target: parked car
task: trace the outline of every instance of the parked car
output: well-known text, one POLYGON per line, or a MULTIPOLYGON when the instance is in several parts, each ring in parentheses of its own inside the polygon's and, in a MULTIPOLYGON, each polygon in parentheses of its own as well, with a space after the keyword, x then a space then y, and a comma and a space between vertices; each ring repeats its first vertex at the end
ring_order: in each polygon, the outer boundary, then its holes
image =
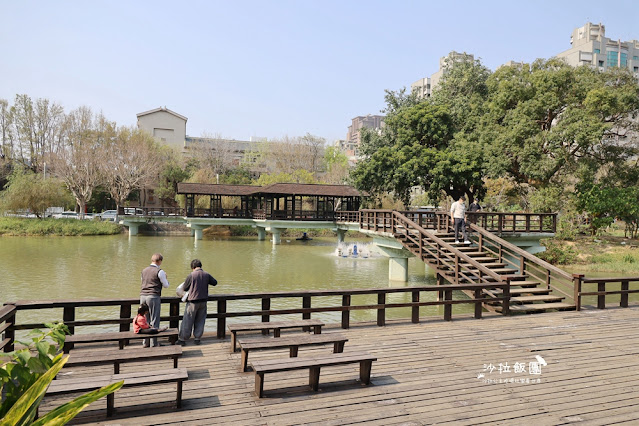
POLYGON ((75 219, 79 219, 79 214, 74 211, 66 211, 56 214, 55 213, 52 217, 57 219, 62 218, 68 218, 75 219))
POLYGON ((164 212, 160 211, 150 211, 149 210, 148 215, 155 216, 163 216, 164 214, 164 212))
POLYGON ((124 208, 124 211, 125 215, 144 215, 144 210, 139 208, 124 208))
POLYGON ((114 221, 117 215, 117 210, 106 210, 101 213, 100 217, 104 220, 114 221))

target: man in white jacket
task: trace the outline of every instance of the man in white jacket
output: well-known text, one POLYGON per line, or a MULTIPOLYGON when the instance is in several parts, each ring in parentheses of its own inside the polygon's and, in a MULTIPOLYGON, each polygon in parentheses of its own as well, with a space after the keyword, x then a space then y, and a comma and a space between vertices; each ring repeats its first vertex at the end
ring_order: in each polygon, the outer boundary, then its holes
POLYGON ((465 245, 471 243, 468 239, 466 230, 465 221, 466 208, 464 196, 463 195, 459 197, 458 201, 454 202, 451 207, 451 219, 454 224, 455 240, 455 244, 459 244, 459 231, 461 230, 464 240, 465 245))

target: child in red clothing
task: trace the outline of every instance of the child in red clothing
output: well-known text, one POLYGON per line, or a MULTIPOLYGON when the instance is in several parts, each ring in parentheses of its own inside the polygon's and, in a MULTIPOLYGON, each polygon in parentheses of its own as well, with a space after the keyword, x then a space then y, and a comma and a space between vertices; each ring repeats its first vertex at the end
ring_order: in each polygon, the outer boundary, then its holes
POLYGON ((146 317, 149 313, 149 309, 148 305, 144 303, 139 307, 137 315, 133 322, 134 333, 139 334, 156 334, 159 332, 167 330, 167 327, 163 327, 159 329, 155 328, 151 328, 146 317))

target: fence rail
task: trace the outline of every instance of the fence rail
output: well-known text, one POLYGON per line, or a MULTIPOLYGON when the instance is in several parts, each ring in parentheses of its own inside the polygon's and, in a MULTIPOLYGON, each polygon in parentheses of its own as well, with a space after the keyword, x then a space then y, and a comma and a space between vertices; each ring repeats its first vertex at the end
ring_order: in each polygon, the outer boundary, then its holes
POLYGON ((585 278, 584 275, 576 274, 574 275, 576 282, 575 288, 576 300, 576 309, 580 311, 582 304, 582 298, 586 296, 597 296, 597 309, 605 309, 606 305, 606 296, 615 295, 620 295, 619 307, 625 308, 629 306, 629 294, 639 293, 639 289, 630 289, 630 283, 639 284, 639 277, 620 277, 598 278, 585 278), (583 286, 590 284, 597 284, 597 291, 583 291, 583 286), (611 290, 606 287, 612 284, 620 284, 620 290, 611 290))
MULTIPOLYGON (((301 315, 302 319, 310 319, 313 313, 332 312, 341 312, 341 327, 345 329, 350 328, 350 311, 367 310, 376 311, 377 325, 384 326, 386 322, 386 309, 411 307, 411 322, 416 323, 420 322, 419 308, 425 306, 444 306, 443 318, 447 321, 452 320, 452 306, 459 304, 475 304, 475 318, 482 318, 482 303, 492 299, 482 297, 482 290, 487 289, 499 289, 507 294, 507 286, 503 283, 487 283, 480 284, 429 286, 393 288, 330 290, 214 295, 209 296, 208 301, 216 305, 216 309, 206 316, 217 320, 217 338, 225 338, 227 318, 254 317, 264 322, 269 321, 272 315, 301 315), (231 305, 236 301, 244 302, 250 300, 261 300, 261 309, 230 311, 231 305), (272 301, 291 298, 300 298, 299 307, 280 309, 271 309, 272 301), (352 297, 357 295, 377 296, 377 303, 360 305, 352 305, 352 297), (411 301, 396 303, 387 300, 387 294, 406 293, 411 294, 411 301), (453 291, 470 291, 477 297, 470 299, 454 299, 453 291), (341 302, 322 301, 322 306, 313 306, 317 298, 341 296, 341 302), (425 293, 437 293, 437 300, 426 300, 421 297, 425 293)), ((16 312, 46 309, 63 309, 59 313, 54 315, 47 322, 61 321, 68 325, 72 334, 80 327, 99 325, 118 325, 120 331, 130 331, 132 306, 139 304, 139 299, 118 299, 116 300, 71 300, 49 301, 18 301, 2 308, 8 312, 6 318, 15 318, 16 312), (119 306, 119 318, 113 318, 85 320, 76 320, 76 309, 93 307, 101 308, 107 306, 119 306)), ((161 321, 168 321, 171 328, 178 328, 178 321, 183 318, 179 313, 180 298, 174 297, 161 297, 161 303, 169 308, 169 316, 163 315, 161 321)), ((10 340, 4 347, 5 352, 12 350, 16 330, 26 330, 44 327, 42 323, 30 323, 16 324, 8 321, 5 333, 10 340)))
POLYGON ((5 353, 13 350, 13 343, 15 339, 14 327, 15 319, 15 314, 16 308, 12 305, 7 305, 0 307, 0 350, 4 349, 5 353))

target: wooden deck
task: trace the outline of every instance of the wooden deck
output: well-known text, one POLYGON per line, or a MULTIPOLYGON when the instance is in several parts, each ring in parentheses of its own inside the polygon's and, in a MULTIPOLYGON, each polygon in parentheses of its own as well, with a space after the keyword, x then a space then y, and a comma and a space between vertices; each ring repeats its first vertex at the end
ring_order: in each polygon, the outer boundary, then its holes
MULTIPOLYGON (((265 381, 265 398, 259 399, 254 396, 254 373, 239 373, 240 353, 229 354, 230 337, 221 342, 213 336, 203 339, 201 346, 187 345, 179 366, 189 369, 189 379, 184 385, 183 410, 174 409, 175 390, 173 385, 119 390, 116 395, 116 415, 107 420, 104 400, 91 405, 76 419, 74 423, 143 424, 224 424, 247 425, 328 424, 338 425, 361 423, 377 425, 464 424, 520 424, 551 425, 578 422, 583 424, 639 423, 639 307, 535 314, 507 317, 492 315, 483 319, 425 320, 420 324, 389 322, 387 326, 356 324, 349 330, 326 327, 324 333, 339 332, 349 338, 344 351, 366 351, 378 357, 372 368, 372 386, 362 386, 358 381, 357 367, 347 366, 321 370, 319 392, 309 391, 307 371, 272 375, 265 381), (530 363, 537 362, 536 356, 542 356, 541 375, 530 374, 530 363), (509 365, 511 371, 499 373, 499 363, 509 365), (526 372, 515 372, 515 363, 523 363, 526 372)), ((168 362, 123 365, 122 372, 169 367, 168 362)), ((288 356, 288 350, 251 353, 254 360, 288 356)), ((330 353, 332 344, 325 347, 300 349, 299 357, 315 353, 330 353)), ((78 368, 73 375, 96 374, 103 370, 78 368)), ((47 398, 43 412, 64 399, 47 398)), ((137 346, 124 350, 141 350, 137 346)))

